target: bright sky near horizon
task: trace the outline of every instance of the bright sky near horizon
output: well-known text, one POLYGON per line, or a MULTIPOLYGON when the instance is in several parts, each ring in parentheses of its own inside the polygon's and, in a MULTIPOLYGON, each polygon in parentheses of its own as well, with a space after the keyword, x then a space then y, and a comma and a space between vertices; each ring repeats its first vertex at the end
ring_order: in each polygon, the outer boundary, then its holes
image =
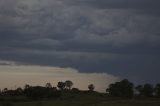
MULTIPOLYGON (((62 81, 71 80, 74 84, 73 88, 74 87, 78 88, 82 90, 87 90, 89 84, 94 84, 95 86, 95 90, 101 92, 105 92, 105 90, 108 86, 109 84, 120 80, 120 78, 104 73, 82 73, 78 72, 78 70, 70 68, 51 67, 39 66, 33 66, 21 65, 17 65, 12 63, 9 65, 0 65, 0 88, 2 89, 7 87, 9 89, 14 89, 18 87, 22 87, 23 88, 25 84, 27 84, 35 86, 39 85, 41 86, 45 86, 46 83, 49 82, 55 87, 57 86, 57 82, 62 81)), ((7 63, 9 63, 8 61, 7 63)))

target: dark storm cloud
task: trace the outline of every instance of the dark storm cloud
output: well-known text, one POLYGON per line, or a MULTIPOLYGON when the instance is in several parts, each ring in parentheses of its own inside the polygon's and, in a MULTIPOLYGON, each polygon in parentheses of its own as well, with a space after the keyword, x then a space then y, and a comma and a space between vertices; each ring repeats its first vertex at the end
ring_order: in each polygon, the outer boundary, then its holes
POLYGON ((160 9, 159 5, 160 3, 160 1, 158 0, 73 0, 73 2, 69 2, 69 3, 74 4, 80 5, 78 4, 84 5, 88 5, 96 7, 106 9, 104 8, 114 9, 112 8, 119 9, 124 9, 122 8, 127 9, 160 9))
POLYGON ((5 60, 16 61, 25 64, 31 64, 66 67, 71 67, 87 72, 105 72, 129 78, 135 81, 140 80, 152 81, 152 79, 148 78, 151 74, 154 81, 160 81, 160 79, 156 77, 159 73, 158 71, 160 68, 159 64, 160 62, 160 34, 159 27, 160 29, 159 2, 160 1, 152 0, 90 0, 40 0, 1 0, 0 3, 0 60, 5 60))
POLYGON ((137 83, 142 82, 140 83, 146 82, 150 82, 155 83, 160 80, 158 78, 159 72, 159 62, 160 56, 158 55, 131 55, 103 54, 90 53, 70 52, 64 52, 48 51, 43 52, 39 51, 29 51, 17 50, 19 51, 13 50, 15 51, 10 50, 10 51, 1 52, 0 55, 2 56, 1 59, 16 61, 19 63, 23 64, 27 64, 47 66, 70 67, 75 68, 79 70, 81 70, 81 72, 105 72, 115 74, 113 75, 124 77, 136 82, 137 83))
POLYGON ((159 7, 160 1, 158 0, 74 0, 71 2, 67 2, 70 4, 75 5, 88 6, 99 9, 126 9, 124 10, 128 9, 131 11, 129 12, 134 12, 142 14, 149 14, 156 15, 160 15, 160 5, 159 7))

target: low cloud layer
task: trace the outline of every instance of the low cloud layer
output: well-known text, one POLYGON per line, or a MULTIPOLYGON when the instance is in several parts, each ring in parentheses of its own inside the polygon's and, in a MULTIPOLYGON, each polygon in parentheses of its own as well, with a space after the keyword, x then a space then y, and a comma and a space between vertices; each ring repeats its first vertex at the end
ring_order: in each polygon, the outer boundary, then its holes
POLYGON ((83 72, 104 72, 120 76, 131 80, 138 83, 145 82, 156 82, 160 81, 159 75, 160 63, 160 13, 159 0, 33 0, 0 0, 0 60, 15 61, 24 64, 63 67, 71 67, 83 72))

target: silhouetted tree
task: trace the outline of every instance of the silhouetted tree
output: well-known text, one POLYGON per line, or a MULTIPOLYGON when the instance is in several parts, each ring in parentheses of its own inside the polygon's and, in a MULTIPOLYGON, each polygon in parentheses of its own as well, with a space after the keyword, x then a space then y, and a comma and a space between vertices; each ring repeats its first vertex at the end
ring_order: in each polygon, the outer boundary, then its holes
POLYGON ((65 83, 66 82, 58 82, 58 83, 57 87, 61 90, 64 90, 65 86, 66 86, 65 83))
POLYGON ((153 96, 154 89, 152 85, 150 84, 145 84, 143 90, 144 96, 150 97, 153 96))
MULTIPOLYGON (((25 85, 24 89, 20 88, 20 87, 15 90, 9 90, 6 88, 5 88, 1 91, 0 89, 0 96, 4 96, 8 97, 13 96, 25 96, 34 99, 39 99, 44 98, 42 99, 52 98, 56 98, 60 97, 62 93, 79 93, 83 92, 89 94, 89 93, 93 93, 94 95, 94 92, 90 92, 90 91, 94 91, 95 87, 93 84, 88 85, 88 87, 89 91, 81 91, 77 88, 72 88, 73 84, 73 82, 69 80, 68 80, 64 82, 58 82, 57 87, 61 90, 57 90, 57 88, 56 87, 52 87, 51 83, 46 83, 45 87, 39 86, 31 86, 27 84, 25 85), (68 90, 63 90, 65 89, 70 89, 68 90)), ((133 83, 132 83, 126 79, 124 79, 124 80, 110 84, 106 91, 110 96, 117 97, 125 97, 130 98, 128 97, 133 97, 134 93, 133 87, 134 87, 133 83)), ((160 97, 160 83, 155 86, 155 88, 154 89, 153 85, 147 83, 143 85, 139 85, 136 87, 135 88, 138 93, 139 96, 146 97, 152 97, 154 92, 156 97, 160 97)))
POLYGON ((52 88, 52 87, 51 83, 46 83, 46 88, 52 88))
POLYGON ((19 89, 18 87, 15 91, 17 96, 19 96, 23 95, 23 89, 19 87, 19 89))
POLYGON ((106 92, 109 93, 110 96, 119 97, 133 97, 134 92, 133 89, 134 85, 126 79, 123 80, 119 82, 113 83, 115 84, 110 84, 108 89, 106 89, 106 92))
POLYGON ((154 90, 153 85, 149 84, 144 84, 146 85, 138 85, 136 88, 136 89, 139 93, 139 97, 140 96, 150 97, 154 95, 153 94, 154 90))
POLYGON ((67 89, 71 90, 72 85, 73 87, 73 82, 69 80, 67 80, 66 82, 65 80, 65 85, 67 89))
POLYGON ((27 89, 31 86, 27 84, 26 84, 24 87, 24 89, 27 89))
POLYGON ((60 97, 61 94, 62 93, 52 88, 48 88, 40 86, 32 86, 34 87, 30 87, 24 90, 24 94, 28 97, 34 99, 49 98, 55 98, 60 97))
POLYGON ((143 85, 137 85, 139 86, 135 87, 136 91, 137 91, 139 96, 143 96, 143 85))
POLYGON ((88 85, 88 89, 91 91, 94 91, 95 87, 93 84, 89 84, 91 85, 88 85))
POLYGON ((156 84, 155 89, 155 95, 158 97, 160 97, 160 83, 158 84, 156 84))
POLYGON ((7 92, 8 90, 8 88, 4 88, 3 92, 7 92))
POLYGON ((7 95, 8 89, 6 88, 4 88, 2 92, 2 95, 7 95))

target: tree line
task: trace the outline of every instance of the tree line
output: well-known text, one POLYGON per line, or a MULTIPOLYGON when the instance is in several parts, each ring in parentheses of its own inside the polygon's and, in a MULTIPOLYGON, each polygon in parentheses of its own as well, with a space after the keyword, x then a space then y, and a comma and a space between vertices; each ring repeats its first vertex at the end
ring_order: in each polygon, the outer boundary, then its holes
MULTIPOLYGON (((68 92, 73 93, 84 92, 76 88, 72 88, 73 84, 73 82, 69 80, 68 80, 64 82, 58 82, 57 87, 54 87, 50 84, 52 83, 46 83, 46 85, 44 86, 31 86, 27 84, 23 87, 25 88, 20 88, 20 87, 14 90, 10 90, 6 88, 5 88, 2 90, 0 90, 0 95, 1 97, 10 96, 23 96, 34 99, 47 98, 60 98, 63 93, 64 92, 68 92)), ((126 79, 110 84, 108 88, 107 87, 106 92, 105 94, 112 97, 125 97, 129 98, 136 97, 160 97, 160 84, 156 84, 155 88, 152 84, 145 83, 147 84, 142 85, 134 86, 134 84, 126 79)), ((95 87, 94 84, 89 84, 88 87, 88 92, 94 92, 95 87)))
POLYGON ((159 82, 158 85, 157 83, 155 87, 151 84, 148 83, 141 85, 134 86, 134 84, 126 79, 123 80, 119 82, 116 82, 112 84, 110 84, 108 88, 107 87, 106 92, 110 95, 108 96, 119 97, 132 97, 130 98, 135 97, 160 97, 160 86, 159 82))

